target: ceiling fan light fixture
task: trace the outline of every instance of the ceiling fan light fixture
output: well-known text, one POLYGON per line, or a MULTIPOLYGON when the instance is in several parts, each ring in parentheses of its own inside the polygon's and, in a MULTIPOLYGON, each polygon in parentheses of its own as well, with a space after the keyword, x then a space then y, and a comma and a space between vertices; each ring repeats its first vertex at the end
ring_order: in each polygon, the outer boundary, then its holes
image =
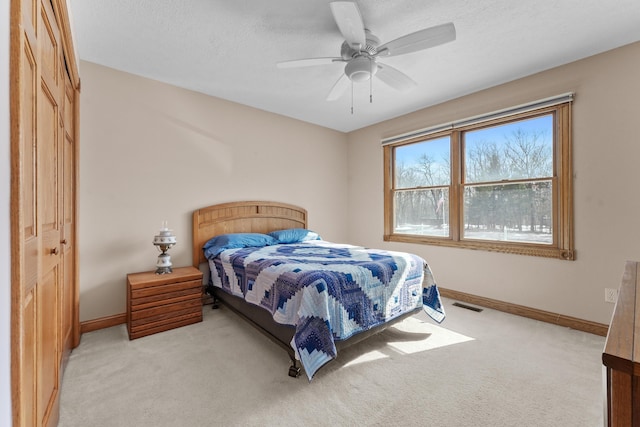
POLYGON ((349 61, 345 67, 345 73, 352 82, 363 82, 368 80, 377 73, 378 67, 377 63, 374 60, 364 56, 360 56, 349 61))

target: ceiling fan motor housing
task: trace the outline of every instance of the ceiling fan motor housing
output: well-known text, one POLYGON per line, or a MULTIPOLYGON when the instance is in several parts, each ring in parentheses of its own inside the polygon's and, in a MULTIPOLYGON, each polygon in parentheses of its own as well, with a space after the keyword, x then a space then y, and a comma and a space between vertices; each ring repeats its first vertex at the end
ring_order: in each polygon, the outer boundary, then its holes
POLYGON ((348 60, 358 55, 369 55, 373 56, 377 54, 377 48, 380 44, 380 39, 373 34, 367 29, 365 29, 366 45, 359 48, 351 46, 347 41, 344 41, 341 47, 341 55, 344 60, 348 60))
POLYGON ((348 44, 346 41, 342 44, 341 51, 342 58, 349 61, 345 67, 345 73, 353 82, 362 82, 370 79, 379 69, 374 56, 377 52, 377 48, 380 42, 378 38, 365 28, 366 40, 366 45, 357 49, 348 44))

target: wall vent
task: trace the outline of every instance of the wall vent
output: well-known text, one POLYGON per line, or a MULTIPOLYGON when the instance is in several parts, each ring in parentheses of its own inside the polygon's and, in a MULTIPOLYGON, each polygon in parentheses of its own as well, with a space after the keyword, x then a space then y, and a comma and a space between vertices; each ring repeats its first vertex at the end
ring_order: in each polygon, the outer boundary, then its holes
POLYGON ((462 303, 458 302, 455 302, 451 305, 462 308, 476 312, 482 312, 483 310, 482 308, 476 307, 462 303))

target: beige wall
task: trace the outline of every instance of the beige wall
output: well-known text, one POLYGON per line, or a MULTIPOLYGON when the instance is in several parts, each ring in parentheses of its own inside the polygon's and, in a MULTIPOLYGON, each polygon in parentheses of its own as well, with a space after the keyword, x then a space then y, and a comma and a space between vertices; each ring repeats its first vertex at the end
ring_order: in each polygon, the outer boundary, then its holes
POLYGON ((309 210, 309 226, 327 238, 337 241, 346 241, 347 167, 347 147, 345 134, 161 83, 83 61, 80 68, 82 78, 80 139, 81 143, 79 202, 80 276, 80 321, 124 313, 126 309, 126 273, 152 270, 158 253, 151 243, 163 220, 167 220, 179 242, 170 252, 175 267, 191 264, 191 214, 194 209, 213 204, 241 200, 272 200, 300 205, 309 210))
POLYGON ((625 260, 640 260, 640 200, 638 186, 640 182, 640 140, 637 127, 640 115, 640 42, 618 49, 467 96, 369 127, 349 134, 349 192, 348 227, 350 243, 414 252, 428 259, 439 286, 602 323, 609 323, 613 305, 604 302, 604 287, 618 287, 625 260), (528 102, 571 91, 576 93, 573 111, 573 144, 575 183, 575 241, 578 259, 573 262, 461 249, 383 242, 383 161, 380 140, 385 137, 528 102))

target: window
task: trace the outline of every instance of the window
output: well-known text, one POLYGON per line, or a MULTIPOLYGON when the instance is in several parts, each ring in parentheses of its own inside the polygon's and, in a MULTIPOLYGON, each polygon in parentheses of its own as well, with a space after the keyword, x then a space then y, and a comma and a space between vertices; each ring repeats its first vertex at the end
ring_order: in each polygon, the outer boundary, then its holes
POLYGON ((490 119, 464 124, 454 124, 431 132, 426 131, 405 138, 399 137, 384 146, 385 182, 385 240, 459 247, 573 260, 575 256, 573 244, 571 140, 570 129, 571 103, 565 100, 509 114, 492 115, 490 119))

